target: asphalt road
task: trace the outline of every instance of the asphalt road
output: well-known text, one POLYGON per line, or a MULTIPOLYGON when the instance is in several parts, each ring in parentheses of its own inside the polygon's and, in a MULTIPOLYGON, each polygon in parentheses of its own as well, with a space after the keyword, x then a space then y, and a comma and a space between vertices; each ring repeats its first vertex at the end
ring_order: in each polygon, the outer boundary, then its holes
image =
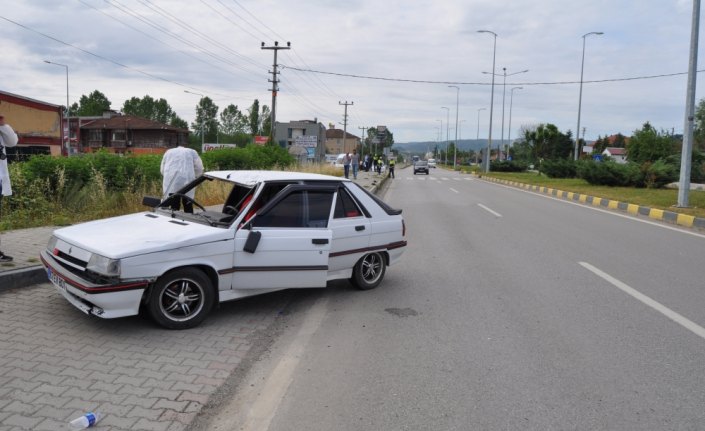
POLYGON ((190 429, 285 430, 334 430, 603 429, 705 429, 705 347, 705 235, 526 192, 435 168, 428 177, 400 168, 384 199, 404 210, 409 246, 402 263, 389 269, 380 288, 361 293, 338 281, 324 290, 306 290, 288 306, 286 328, 254 368, 200 415, 190 429))

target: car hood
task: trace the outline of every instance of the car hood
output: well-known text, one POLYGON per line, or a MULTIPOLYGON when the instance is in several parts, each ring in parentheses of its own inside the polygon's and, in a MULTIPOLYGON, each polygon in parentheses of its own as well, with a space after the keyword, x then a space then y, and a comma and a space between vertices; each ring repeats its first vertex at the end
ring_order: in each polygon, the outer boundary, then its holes
POLYGON ((139 213, 93 221, 59 229, 54 232, 54 236, 70 244, 109 258, 121 258, 221 240, 234 237, 234 230, 218 228, 148 212, 139 213))

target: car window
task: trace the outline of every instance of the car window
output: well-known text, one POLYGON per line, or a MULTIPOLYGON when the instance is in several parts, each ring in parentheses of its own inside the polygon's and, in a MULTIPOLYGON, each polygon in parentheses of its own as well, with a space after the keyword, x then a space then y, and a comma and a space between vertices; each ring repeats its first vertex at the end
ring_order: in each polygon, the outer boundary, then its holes
POLYGON ((263 227, 302 228, 323 228, 327 227, 331 209, 333 193, 332 191, 307 191, 303 190, 290 193, 265 213, 255 217, 252 224, 254 228, 263 227))
POLYGON ((339 189, 335 207, 334 218, 360 217, 362 214, 355 202, 352 198, 347 191, 348 190, 339 189))

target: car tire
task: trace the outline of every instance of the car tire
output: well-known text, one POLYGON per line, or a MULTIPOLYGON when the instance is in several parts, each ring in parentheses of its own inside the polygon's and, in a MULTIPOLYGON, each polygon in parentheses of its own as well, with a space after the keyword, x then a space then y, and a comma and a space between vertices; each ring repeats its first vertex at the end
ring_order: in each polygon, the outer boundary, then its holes
POLYGON ((373 252, 365 255, 357 262, 353 269, 353 275, 350 280, 355 287, 360 290, 368 290, 373 289, 380 284, 385 274, 386 268, 385 258, 382 252, 373 252))
POLYGON ((215 298, 212 284, 209 278, 200 270, 193 268, 184 268, 169 272, 160 278, 150 291, 148 307, 149 313, 153 320, 162 327, 169 329, 188 329, 199 325, 206 317, 213 307, 215 298))

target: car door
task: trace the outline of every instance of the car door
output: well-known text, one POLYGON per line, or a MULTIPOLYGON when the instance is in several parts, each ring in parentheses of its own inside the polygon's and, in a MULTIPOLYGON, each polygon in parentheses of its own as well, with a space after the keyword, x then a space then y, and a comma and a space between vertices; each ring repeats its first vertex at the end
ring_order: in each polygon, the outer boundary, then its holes
POLYGON ((332 241, 332 231, 328 228, 335 188, 325 186, 297 185, 288 186, 266 205, 257 212, 255 216, 236 232, 233 274, 233 289, 263 289, 325 287, 327 279, 329 255, 332 241))
POLYGON ((363 209, 354 199, 344 186, 341 186, 337 193, 333 216, 329 225, 333 233, 333 241, 330 254, 329 274, 331 278, 337 278, 335 272, 340 271, 349 271, 367 250, 369 244, 371 232, 370 225, 370 219, 364 214, 363 209))

